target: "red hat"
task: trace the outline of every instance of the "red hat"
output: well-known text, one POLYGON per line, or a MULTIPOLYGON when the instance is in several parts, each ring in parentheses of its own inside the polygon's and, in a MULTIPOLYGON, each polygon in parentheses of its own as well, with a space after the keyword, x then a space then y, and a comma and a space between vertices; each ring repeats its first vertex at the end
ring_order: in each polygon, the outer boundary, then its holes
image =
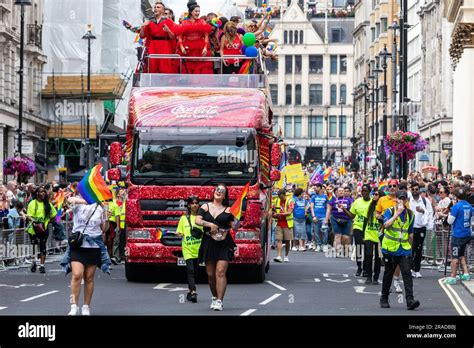
POLYGON ((390 179, 388 182, 388 185, 394 184, 398 186, 399 184, 398 180, 394 179, 390 179))

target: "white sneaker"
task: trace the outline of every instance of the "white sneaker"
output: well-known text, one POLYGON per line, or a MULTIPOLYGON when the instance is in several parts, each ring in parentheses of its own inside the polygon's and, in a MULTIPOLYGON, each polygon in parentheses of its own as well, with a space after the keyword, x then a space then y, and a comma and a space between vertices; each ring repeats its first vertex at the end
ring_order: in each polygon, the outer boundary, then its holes
POLYGON ((68 312, 68 316, 75 316, 79 315, 79 307, 78 309, 77 305, 71 305, 71 309, 69 313, 68 312))
POLYGON ((411 271, 412 278, 416 278, 416 272, 412 270, 411 271))
POLYGON ((305 252, 306 250, 306 248, 304 247, 300 247, 299 250, 301 252, 305 252))
POLYGON ((298 251, 298 248, 296 247, 294 247, 290 250, 294 251, 298 251))
POLYGON ((284 257, 284 262, 288 263, 289 262, 289 258, 288 257, 284 257))
POLYGON ((83 304, 82 309, 81 311, 83 316, 90 316, 90 309, 88 305, 84 305, 83 304))
POLYGON ((323 247, 323 252, 327 252, 328 251, 328 247, 329 246, 325 245, 323 247))
POLYGON ((274 258, 275 263, 276 262, 280 262, 279 263, 283 262, 283 260, 281 256, 278 256, 274 258))
POLYGON ((322 247, 318 245, 315 250, 317 252, 323 251, 321 249, 321 248, 322 247))
POLYGON ((415 276, 416 274, 416 278, 422 278, 422 274, 420 272, 416 272, 415 276))
POLYGON ((216 300, 215 305, 213 309, 216 311, 222 311, 223 309, 223 305, 222 300, 216 300))
POLYGON ((212 301, 210 307, 210 309, 214 310, 216 305, 217 297, 212 297, 212 301))
POLYGON ((397 293, 403 293, 403 291, 399 281, 398 280, 394 280, 394 285, 396 294, 397 293))

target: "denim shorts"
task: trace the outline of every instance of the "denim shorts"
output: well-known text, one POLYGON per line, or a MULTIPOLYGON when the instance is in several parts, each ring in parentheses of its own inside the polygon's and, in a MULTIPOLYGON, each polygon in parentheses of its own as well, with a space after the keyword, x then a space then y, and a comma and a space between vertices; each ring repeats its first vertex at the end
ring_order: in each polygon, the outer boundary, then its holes
POLYGON ((471 239, 471 237, 466 237, 460 238, 456 237, 452 237, 451 246, 451 254, 453 259, 457 259, 465 256, 465 252, 466 246, 470 243, 471 239))
POLYGON ((344 226, 337 223, 336 219, 332 216, 331 217, 331 224, 334 234, 341 234, 345 236, 351 236, 352 222, 351 220, 347 220, 347 222, 344 226))
POLYGON ((305 220, 301 220, 301 222, 300 222, 296 219, 294 219, 294 239, 297 240, 307 240, 306 229, 306 224, 305 220))

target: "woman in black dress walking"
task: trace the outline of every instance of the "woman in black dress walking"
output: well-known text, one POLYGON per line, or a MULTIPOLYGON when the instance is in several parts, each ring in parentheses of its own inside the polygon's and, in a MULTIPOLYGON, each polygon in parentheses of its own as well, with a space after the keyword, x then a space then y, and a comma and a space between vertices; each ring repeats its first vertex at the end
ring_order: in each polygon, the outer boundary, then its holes
POLYGON ((222 302, 225 294, 227 284, 226 273, 229 261, 233 259, 236 246, 230 232, 235 217, 229 211, 229 196, 227 188, 224 184, 219 184, 214 192, 213 202, 205 204, 199 209, 196 219, 196 224, 204 227, 205 233, 203 237, 199 253, 199 263, 205 262, 209 285, 212 293, 212 298, 211 309, 222 312, 223 308, 222 302))

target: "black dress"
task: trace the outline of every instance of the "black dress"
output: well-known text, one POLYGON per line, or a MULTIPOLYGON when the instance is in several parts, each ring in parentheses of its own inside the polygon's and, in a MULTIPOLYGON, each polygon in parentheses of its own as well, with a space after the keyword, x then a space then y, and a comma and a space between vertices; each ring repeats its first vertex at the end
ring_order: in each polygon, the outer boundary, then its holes
MULTIPOLYGON (((204 233, 199 253, 199 261, 200 263, 208 261, 232 261, 234 256, 234 250, 236 246, 230 232, 227 233, 226 238, 222 241, 217 241, 207 234, 211 229, 208 227, 204 227, 204 233)), ((209 211, 209 205, 208 207, 208 212, 201 208, 200 208, 197 215, 202 216, 204 221, 213 223, 222 229, 230 229, 231 225, 234 220, 234 216, 230 213, 225 212, 225 208, 214 220, 214 218, 209 211)))

